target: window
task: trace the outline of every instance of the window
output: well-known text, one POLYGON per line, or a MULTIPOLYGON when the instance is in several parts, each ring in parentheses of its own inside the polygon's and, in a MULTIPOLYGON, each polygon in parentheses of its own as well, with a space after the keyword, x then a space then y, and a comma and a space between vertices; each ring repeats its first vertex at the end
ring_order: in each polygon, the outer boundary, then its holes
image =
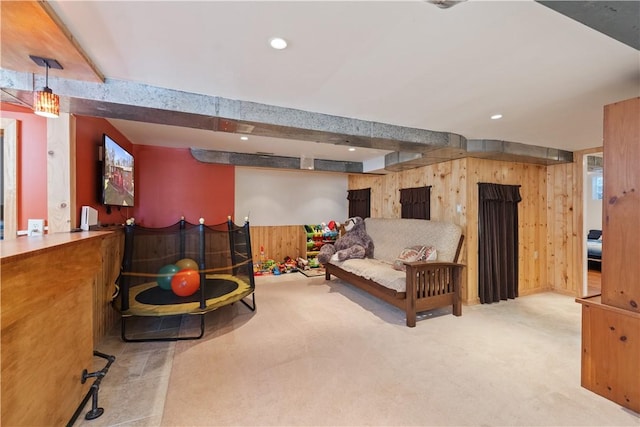
POLYGON ((364 219, 370 217, 370 195, 371 189, 367 187, 366 189, 354 190, 348 190, 348 194, 347 198, 349 201, 349 217, 353 217, 358 216, 364 219))
POLYGON ((400 190, 401 215, 402 218, 424 219, 430 219, 430 191, 431 185, 422 187, 403 189, 400 190))
POLYGON ((595 200, 602 200, 603 198, 603 176, 601 175, 595 175, 592 179, 592 199, 595 200))

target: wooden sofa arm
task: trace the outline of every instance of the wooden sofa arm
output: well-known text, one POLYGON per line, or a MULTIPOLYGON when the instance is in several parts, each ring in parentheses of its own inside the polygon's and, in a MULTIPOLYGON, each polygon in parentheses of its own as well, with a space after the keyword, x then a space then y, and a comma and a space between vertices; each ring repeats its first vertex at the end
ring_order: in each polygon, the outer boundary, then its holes
POLYGON ((462 271, 465 265, 451 262, 425 261, 417 261, 415 262, 405 262, 406 270, 406 285, 407 303, 420 310, 421 300, 426 299, 432 300, 437 307, 441 302, 443 307, 449 301, 453 307, 453 313, 456 317, 461 315, 461 283, 462 271))

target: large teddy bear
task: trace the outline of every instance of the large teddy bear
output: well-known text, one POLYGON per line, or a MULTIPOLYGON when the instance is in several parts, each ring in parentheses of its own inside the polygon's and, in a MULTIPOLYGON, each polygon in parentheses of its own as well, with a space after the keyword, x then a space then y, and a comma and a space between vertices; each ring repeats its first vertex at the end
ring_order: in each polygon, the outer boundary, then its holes
POLYGON ((364 220, 360 217, 353 217, 346 220, 344 224, 345 234, 338 238, 333 245, 327 244, 322 246, 317 256, 318 263, 325 264, 330 261, 343 261, 347 259, 358 258, 373 258, 374 244, 371 238, 366 232, 364 220))

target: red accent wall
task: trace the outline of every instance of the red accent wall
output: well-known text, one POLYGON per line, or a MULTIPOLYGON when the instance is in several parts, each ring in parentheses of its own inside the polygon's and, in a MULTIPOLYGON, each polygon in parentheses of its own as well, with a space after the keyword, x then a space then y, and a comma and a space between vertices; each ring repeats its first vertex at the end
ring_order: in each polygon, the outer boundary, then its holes
MULTIPOLYGON (((229 215, 234 216, 235 171, 233 166, 202 163, 195 160, 188 149, 177 149, 133 144, 119 132, 106 119, 92 117, 76 116, 76 202, 78 223, 72 227, 79 227, 81 208, 85 204, 98 210, 98 219, 103 224, 122 224, 127 218, 136 217, 136 222, 148 227, 159 227, 173 224, 183 216, 190 222, 197 223, 202 216, 207 224, 224 223, 229 215), (111 208, 111 213, 100 203, 99 180, 101 169, 97 155, 105 132, 135 156, 135 208, 111 208)), ((18 120, 19 143, 17 164, 18 182, 18 230, 27 229, 27 218, 47 218, 47 119, 34 115, 31 109, 5 103, 0 103, 2 117, 18 120)))
MULTIPOLYGON (((134 208, 122 208, 112 207, 109 215, 106 208, 101 202, 100 177, 102 172, 99 160, 99 149, 102 145, 102 137, 104 133, 108 135, 129 152, 133 152, 133 144, 104 118, 76 116, 76 191, 77 223, 73 227, 80 227, 81 210, 82 206, 91 206, 98 211, 98 220, 102 225, 117 224, 123 224, 129 218, 135 215, 134 208)), ((138 203, 134 199, 134 204, 138 203)))
POLYGON ((28 219, 47 219, 47 119, 40 116, 35 115, 31 109, 8 103, 0 103, 1 117, 14 119, 18 121, 17 173, 17 230, 27 230, 28 219))
POLYGON ((183 215, 188 222, 197 223, 200 217, 204 218, 206 224, 224 223, 229 215, 234 218, 235 171, 233 166, 202 163, 194 159, 188 149, 179 149, 141 145, 134 145, 133 152, 135 158, 136 200, 135 216, 136 222, 148 227, 160 227, 175 224, 183 215))
POLYGON ((198 162, 190 155, 190 150, 141 145, 134 145, 111 125, 107 120, 100 118, 77 116, 76 121, 76 164, 77 170, 76 199, 79 222, 81 206, 88 205, 98 210, 98 218, 101 224, 122 224, 129 218, 134 217, 137 223, 147 227, 162 227, 176 223, 183 215, 188 222, 197 223, 201 216, 207 224, 224 223, 229 215, 234 215, 235 172, 233 166, 209 164, 198 162), (111 214, 107 214, 107 208, 100 203, 99 182, 101 167, 98 161, 98 150, 102 143, 103 132, 107 134, 135 156, 134 172, 135 194, 134 208, 112 207, 111 214))

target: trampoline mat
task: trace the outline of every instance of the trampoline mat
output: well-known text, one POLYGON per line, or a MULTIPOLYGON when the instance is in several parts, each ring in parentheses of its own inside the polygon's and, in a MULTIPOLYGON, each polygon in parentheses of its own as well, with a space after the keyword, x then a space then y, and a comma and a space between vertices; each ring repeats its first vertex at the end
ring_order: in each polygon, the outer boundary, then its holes
MULTIPOLYGON (((200 299, 200 291, 190 296, 182 297, 177 295, 171 291, 163 289, 158 286, 153 286, 139 293, 135 296, 135 300, 143 304, 164 305, 177 304, 195 302, 199 303, 200 299)), ((238 288, 238 283, 232 280, 218 278, 213 279, 206 279, 206 284, 204 289, 206 300, 219 297, 234 291, 238 288)))
MULTIPOLYGON (((146 316, 161 316, 187 314, 200 314, 240 300, 253 292, 253 288, 247 283, 237 277, 230 275, 211 274, 206 276, 205 294, 206 298, 206 306, 203 310, 199 303, 199 291, 188 297, 181 297, 176 295, 171 291, 160 288, 155 281, 135 286, 129 290, 129 309, 124 311, 120 310, 123 315, 146 316)), ((120 309, 120 298, 116 298, 116 308, 120 309)))

